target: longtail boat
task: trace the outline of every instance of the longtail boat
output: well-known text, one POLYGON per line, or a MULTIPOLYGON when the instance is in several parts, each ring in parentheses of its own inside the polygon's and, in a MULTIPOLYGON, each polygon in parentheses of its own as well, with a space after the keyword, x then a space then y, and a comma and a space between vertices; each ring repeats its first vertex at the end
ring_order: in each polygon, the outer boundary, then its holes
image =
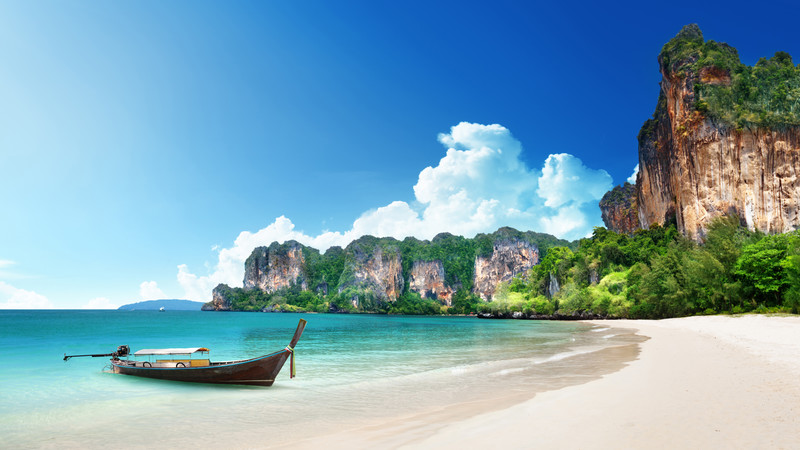
POLYGON ((290 362, 291 378, 295 377, 294 348, 303 333, 306 323, 306 319, 301 319, 290 343, 286 348, 270 354, 250 359, 219 362, 213 362, 206 358, 209 350, 203 347, 189 348, 145 349, 134 352, 133 357, 148 357, 147 362, 130 358, 130 348, 126 345, 119 346, 116 352, 106 354, 74 355, 64 355, 64 362, 73 357, 111 357, 111 369, 114 373, 166 380, 203 383, 252 385, 263 386, 271 386, 288 358, 290 362))

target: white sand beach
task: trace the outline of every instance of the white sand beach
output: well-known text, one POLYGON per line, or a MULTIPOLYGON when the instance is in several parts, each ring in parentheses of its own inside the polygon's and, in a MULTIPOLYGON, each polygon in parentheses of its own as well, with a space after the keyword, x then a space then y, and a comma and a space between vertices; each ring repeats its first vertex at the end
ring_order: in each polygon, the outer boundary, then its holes
POLYGON ((497 410, 497 405, 469 405, 454 413, 451 421, 432 423, 424 417, 407 418, 378 427, 351 430, 294 443, 290 447, 319 448, 585 448, 800 448, 800 318, 749 315, 696 317, 655 321, 591 321, 595 324, 616 328, 632 328, 650 339, 642 343, 639 357, 621 370, 590 382, 538 394, 530 400, 497 410))

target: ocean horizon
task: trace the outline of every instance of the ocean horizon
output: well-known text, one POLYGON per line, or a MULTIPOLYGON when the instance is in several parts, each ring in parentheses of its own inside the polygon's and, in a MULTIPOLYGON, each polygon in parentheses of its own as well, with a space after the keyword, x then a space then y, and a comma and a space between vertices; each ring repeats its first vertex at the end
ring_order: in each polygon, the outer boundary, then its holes
POLYGON ((159 445, 181 442, 181 436, 201 437, 208 443, 234 442, 240 446, 287 442, 306 436, 380 423, 473 402, 494 400, 499 406, 527 400, 539 392, 587 381, 619 368, 635 356, 638 337, 607 328, 573 322, 482 320, 473 317, 397 316, 357 314, 241 313, 237 312, 65 310, 31 311, 0 310, 0 346, 4 366, 0 373, 0 427, 7 445, 15 447, 97 447, 109 444, 109 437, 124 438, 127 447, 146 446, 152 436, 158 436, 159 445), (297 377, 290 380, 288 363, 272 387, 227 386, 160 381, 109 373, 107 357, 62 359, 64 354, 112 353, 119 345, 130 345, 132 353, 141 348, 178 347, 208 347, 212 361, 255 357, 285 348, 300 318, 308 320, 307 328, 296 348, 297 377))

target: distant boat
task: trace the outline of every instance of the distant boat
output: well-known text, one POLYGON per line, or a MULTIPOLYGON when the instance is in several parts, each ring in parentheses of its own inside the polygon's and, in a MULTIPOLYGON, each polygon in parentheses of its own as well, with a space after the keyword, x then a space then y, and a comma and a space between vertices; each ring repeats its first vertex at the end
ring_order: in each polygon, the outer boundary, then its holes
POLYGON ((165 310, 165 306, 164 308, 163 306, 159 308, 160 313, 161 312, 164 312, 165 310))
POLYGON ((146 349, 135 352, 133 357, 148 357, 148 361, 130 359, 130 348, 126 345, 119 346, 116 352, 109 354, 75 355, 64 355, 64 360, 74 357, 90 356, 95 357, 111 356, 111 366, 114 373, 166 380, 205 383, 271 386, 288 358, 290 362, 291 370, 290 378, 295 377, 294 356, 294 348, 302 334, 307 323, 305 319, 300 319, 297 328, 289 345, 285 349, 266 355, 250 359, 221 362, 213 362, 201 357, 210 351, 205 347, 189 348, 146 349), (202 358, 192 358, 197 354, 202 358))

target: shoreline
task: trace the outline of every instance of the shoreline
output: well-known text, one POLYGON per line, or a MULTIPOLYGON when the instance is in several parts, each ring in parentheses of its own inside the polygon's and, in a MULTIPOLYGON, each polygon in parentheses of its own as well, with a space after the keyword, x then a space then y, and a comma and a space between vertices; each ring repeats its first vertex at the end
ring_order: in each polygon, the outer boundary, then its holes
MULTIPOLYGON (((319 332, 309 333, 301 351, 299 378, 290 382, 285 370, 281 382, 267 388, 176 383, 103 373, 104 361, 84 360, 75 364, 64 364, 60 354, 52 355, 65 337, 56 335, 24 353, 18 344, 37 343, 27 337, 43 330, 76 330, 68 340, 81 341, 86 348, 98 348, 118 334, 131 336, 140 333, 140 319, 113 311, 102 316, 121 320, 96 320, 97 313, 49 314, 29 313, 19 320, 19 338, 4 340, 12 350, 10 362, 23 361, 3 373, 6 386, 0 424, 9 445, 19 447, 101 448, 107 442, 109 429, 119 436, 136 436, 144 428, 156 434, 160 446, 193 445, 202 447, 257 448, 282 445, 348 431, 345 442, 365 430, 402 438, 395 446, 426 438, 446 425, 489 411, 501 410, 531 398, 534 394, 588 381, 619 369, 621 357, 600 353, 605 347, 626 345, 625 362, 636 358, 638 337, 609 332, 607 328, 587 324, 498 322, 487 323, 465 318, 320 316, 313 322, 319 332)), ((193 336, 187 345, 206 335, 217 354, 242 354, 285 337, 285 326, 296 327, 297 316, 268 315, 214 316, 187 312, 183 321, 153 311, 152 335, 138 343, 142 348, 172 337, 193 336)), ((147 438, 125 439, 125 447, 142 448, 153 442, 147 438)))
POLYGON ((591 320, 586 323, 617 329, 633 330, 649 339, 638 344, 640 355, 621 369, 584 383, 533 394, 533 398, 510 405, 499 401, 474 406, 473 414, 465 418, 462 414, 406 417, 396 421, 290 443, 287 447, 313 448, 323 445, 327 448, 494 448, 500 446, 515 448, 533 447, 540 448, 794 448, 800 438, 800 317, 746 316, 705 316, 660 320, 591 320))

